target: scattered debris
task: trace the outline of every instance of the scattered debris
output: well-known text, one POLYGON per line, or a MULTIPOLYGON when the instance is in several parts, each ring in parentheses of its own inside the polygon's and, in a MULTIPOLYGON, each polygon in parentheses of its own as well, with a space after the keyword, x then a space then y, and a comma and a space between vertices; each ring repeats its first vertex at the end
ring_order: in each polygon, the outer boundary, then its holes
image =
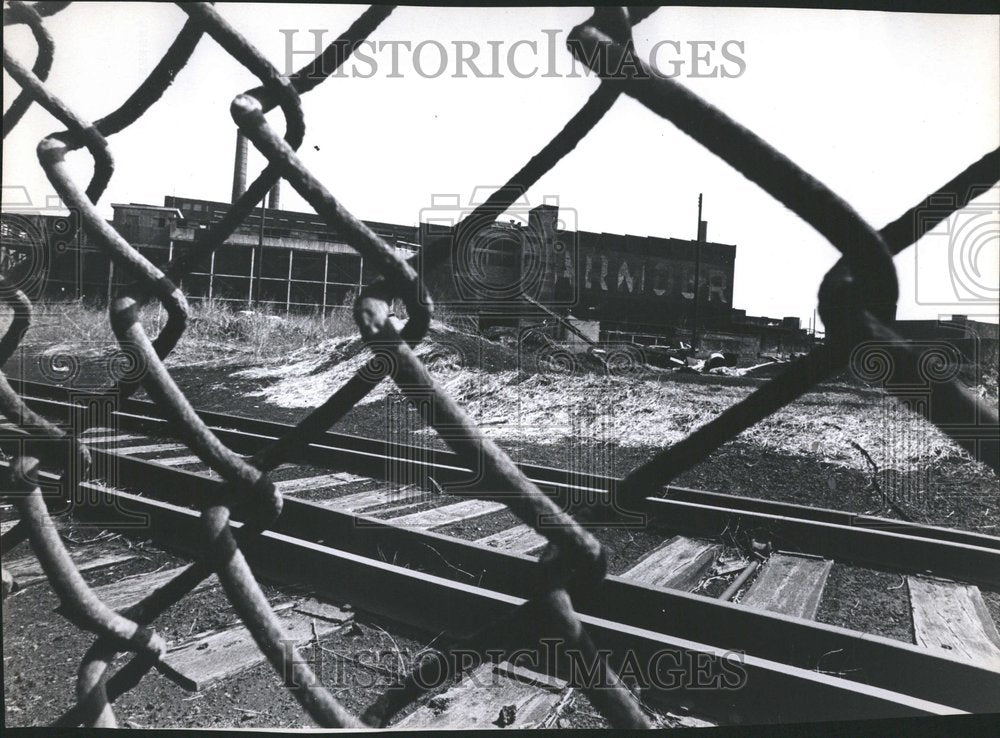
POLYGON ((737 561, 723 565, 717 564, 712 575, 713 578, 726 576, 726 575, 741 571, 749 564, 749 560, 745 559, 739 559, 737 561))
POLYGON ((428 708, 432 710, 435 715, 438 715, 442 712, 447 709, 452 699, 444 695, 439 695, 434 697, 433 697, 426 703, 428 708))
POLYGON ((710 355, 708 359, 705 360, 702 367, 702 371, 706 372, 712 369, 719 368, 727 366, 726 358, 721 353, 715 352, 710 355))
POLYGON ((504 728, 514 723, 517 713, 516 706, 512 704, 504 706, 500 709, 498 717, 494 724, 501 728, 504 728))
POLYGON ((340 607, 336 605, 321 602, 315 598, 311 598, 295 605, 294 610, 300 613, 332 622, 339 623, 345 622, 353 617, 353 613, 346 611, 351 608, 340 607))

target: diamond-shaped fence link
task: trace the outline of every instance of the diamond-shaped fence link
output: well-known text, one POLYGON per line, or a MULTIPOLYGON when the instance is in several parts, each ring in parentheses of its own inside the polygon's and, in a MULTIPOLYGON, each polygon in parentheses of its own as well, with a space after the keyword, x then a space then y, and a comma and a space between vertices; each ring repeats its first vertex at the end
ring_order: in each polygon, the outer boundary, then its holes
MULTIPOLYGON (((394 9, 373 5, 306 67, 289 76, 280 75, 270 62, 208 3, 177 3, 189 18, 154 70, 119 108, 96 122, 83 120, 44 85, 56 48, 42 21, 70 3, 14 1, 4 8, 4 25, 28 24, 39 50, 31 70, 4 50, 3 65, 22 90, 2 119, 4 137, 36 102, 66 127, 40 141, 37 153, 48 178, 65 204, 79 215, 79 225, 133 281, 112 299, 109 318, 124 355, 145 371, 124 373, 108 390, 123 400, 142 385, 192 451, 224 479, 223 493, 204 503, 201 519, 206 555, 138 603, 118 613, 107 608, 87 586, 53 528, 37 480, 38 460, 27 453, 13 460, 2 493, 19 508, 20 522, 2 538, 3 552, 28 539, 71 623, 98 636, 79 667, 75 705, 53 722, 59 725, 116 725, 111 703, 161 663, 165 643, 151 628, 155 619, 215 571, 233 606, 266 657, 313 720, 325 727, 382 726, 432 682, 421 671, 441 666, 426 659, 359 717, 346 710, 323 686, 288 640, 240 551, 240 543, 260 534, 281 514, 282 500, 267 474, 336 423, 384 378, 389 377, 473 472, 482 489, 456 492, 498 499, 550 541, 538 565, 546 569, 547 588, 501 621, 487 624, 463 646, 480 650, 514 647, 525 639, 559 637, 595 666, 599 685, 579 684, 615 727, 650 727, 650 721, 634 694, 624 685, 589 638, 572 607, 572 594, 600 583, 607 568, 600 544, 580 523, 545 496, 437 383, 413 351, 428 329, 434 305, 414 267, 430 268, 449 259, 449 247, 429 247, 408 262, 338 202, 296 157, 306 127, 299 99, 334 73, 394 9), (189 306, 177 283, 191 270, 201 268, 281 178, 289 184, 382 275, 355 300, 355 320, 373 356, 355 375, 284 436, 248 460, 223 444, 199 417, 163 363, 184 332, 189 306), (95 206, 115 171, 108 138, 135 123, 166 91, 205 35, 253 73, 262 85, 235 97, 230 110, 237 125, 269 163, 220 221, 200 234, 195 247, 159 268, 144 257, 99 215, 95 206), (85 191, 67 174, 65 154, 86 147, 95 164, 85 191), (156 299, 168 317, 160 333, 151 340, 139 321, 139 308, 156 299), (405 303, 409 319, 398 333, 388 315, 395 299, 405 303), (280 135, 264 119, 265 112, 280 106, 287 129, 280 135), (121 651, 135 654, 120 670, 108 676, 111 660, 121 651), (233 533, 228 524, 234 507, 248 523, 233 533)), ((924 201, 878 232, 827 188, 761 139, 637 56, 630 30, 655 8, 602 8, 569 35, 568 49, 603 80, 587 102, 529 162, 456 226, 458 241, 497 218, 587 135, 623 93, 668 120, 756 183, 823 234, 844 256, 822 283, 818 304, 828 331, 826 342, 720 416, 634 470, 613 492, 615 512, 640 509, 640 501, 730 439, 849 364, 853 349, 865 340, 883 345, 894 376, 919 375, 919 356, 885 324, 893 319, 898 289, 891 257, 919 239, 914 216, 924 201)), ((997 414, 970 395, 954 377, 932 385, 919 409, 979 460, 998 469, 997 414)), ((0 373, 0 410, 33 437, 60 444, 68 470, 89 468, 89 451, 77 435, 95 424, 95 418, 77 417, 69 434, 31 411, 0 373)), ((15 267, 0 279, 0 296, 14 316, 0 343, 0 364, 12 355, 31 323, 31 302, 20 288, 15 267)), ((992 151, 938 191, 953 194, 952 208, 935 211, 940 220, 966 205, 983 182, 993 184, 1000 169, 1000 152, 992 151)), ((598 513, 580 512, 577 517, 595 519, 608 514, 608 505, 598 513)), ((889 391, 905 382, 886 382, 889 391)))

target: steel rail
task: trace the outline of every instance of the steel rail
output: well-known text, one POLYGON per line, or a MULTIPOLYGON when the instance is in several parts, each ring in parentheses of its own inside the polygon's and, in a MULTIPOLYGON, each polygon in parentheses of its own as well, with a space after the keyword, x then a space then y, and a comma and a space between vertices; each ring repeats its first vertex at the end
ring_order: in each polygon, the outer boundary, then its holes
MULTIPOLYGON (((425 480, 429 475, 447 490, 468 484, 472 473, 449 451, 423 448, 327 431, 320 441, 312 442, 301 460, 385 479, 401 470, 406 480, 425 480)), ((666 499, 673 501, 694 503, 705 507, 856 528, 864 530, 893 532, 912 537, 1000 551, 1000 538, 979 533, 809 506, 668 485, 665 489, 666 499)), ((620 480, 616 478, 519 462, 520 467, 529 479, 567 504, 574 498, 609 494, 620 480)), ((281 437, 291 426, 281 423, 199 410, 199 415, 227 444, 241 453, 253 454, 273 439, 281 437)), ((10 379, 29 406, 66 417, 71 397, 81 398, 87 395, 60 387, 10 379)), ((170 428, 153 403, 129 398, 114 415, 125 426, 170 435, 170 428)))
MULTIPOLYGON (((851 673, 856 681, 977 712, 1000 710, 1000 672, 939 655, 924 648, 839 627, 748 608, 704 596, 640 585, 618 576, 608 576, 596 590, 578 594, 575 601, 580 612, 675 636, 736 650, 795 667, 851 673)), ((388 521, 349 513, 295 498, 286 498, 282 515, 271 528, 275 533, 370 558, 385 558, 416 569, 517 596, 530 597, 545 589, 545 577, 534 559, 431 532, 400 528, 388 521)), ((179 507, 197 507, 223 495, 223 482, 189 472, 95 448, 92 452, 101 468, 115 468, 114 487, 139 491, 147 498, 179 507)), ((122 504, 111 519, 90 519, 145 536, 149 525, 146 510, 122 504)), ((48 486, 49 500, 67 499, 53 476, 48 486)), ((111 505, 116 492, 100 487, 98 506, 111 505)), ((82 511, 94 504, 94 494, 90 494, 82 511)))
MULTIPOLYGON (((615 669, 630 660, 641 665, 643 677, 657 673, 665 658, 675 671, 678 664, 697 664, 711 674, 743 675, 733 687, 708 689, 685 683, 670 685, 652 683, 644 696, 654 702, 688 709, 722 722, 768 723, 840 719, 845 713, 857 718, 878 718, 965 713, 952 704, 914 696, 750 654, 740 654, 736 649, 663 632, 661 627, 648 628, 620 617, 622 612, 635 613, 623 606, 618 613, 578 611, 580 622, 610 653, 610 663, 615 669)), ((319 595, 350 601, 354 607, 430 632, 444 632, 458 640, 475 633, 476 624, 497 621, 523 605, 528 598, 484 586, 475 586, 296 537, 277 528, 240 542, 248 563, 263 576, 279 582, 310 587, 319 595)), ((91 493, 91 503, 80 511, 96 524, 113 525, 138 514, 146 519, 142 534, 180 552, 199 554, 205 546, 193 524, 199 517, 197 510, 83 481, 78 486, 91 493)), ((915 647, 863 635, 858 641, 909 654, 911 661, 931 670, 923 679, 960 700, 964 691, 934 672, 934 666, 982 677, 973 691, 983 695, 997 674, 921 652, 915 647)), ((504 565, 518 560, 538 578, 537 565, 529 558, 493 553, 504 565)), ((603 584, 621 591, 646 589, 610 578, 603 584)), ((775 623, 803 627, 795 618, 768 615, 775 623)), ((742 609, 728 603, 713 605, 733 613, 742 609)), ((222 487, 222 483, 198 477, 200 484, 222 487)), ((564 665, 556 664, 555 675, 565 677, 564 665)), ((236 534, 243 525, 233 520, 229 524, 236 534)), ((48 484, 58 484, 56 475, 46 475, 48 484)), ((690 595, 684 597, 674 599, 705 599, 690 595)), ((843 629, 822 628, 835 633, 843 629)))

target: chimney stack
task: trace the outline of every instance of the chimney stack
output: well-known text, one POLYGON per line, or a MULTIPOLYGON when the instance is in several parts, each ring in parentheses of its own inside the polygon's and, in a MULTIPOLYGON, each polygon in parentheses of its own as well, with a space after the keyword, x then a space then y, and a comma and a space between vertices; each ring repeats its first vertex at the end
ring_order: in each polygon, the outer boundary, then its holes
POLYGON ((279 178, 270 189, 268 197, 268 208, 276 210, 280 208, 280 197, 281 179, 279 178))
POLYGON ((237 135, 234 170, 231 202, 235 203, 242 195, 246 189, 247 162, 248 154, 248 140, 241 131, 237 131, 237 135))

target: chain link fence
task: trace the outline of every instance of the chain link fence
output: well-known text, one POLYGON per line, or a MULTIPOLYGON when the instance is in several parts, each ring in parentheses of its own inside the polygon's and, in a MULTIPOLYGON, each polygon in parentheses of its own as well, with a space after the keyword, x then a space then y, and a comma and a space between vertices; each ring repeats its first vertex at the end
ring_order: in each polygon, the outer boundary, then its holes
MULTIPOLYGON (((596 586, 606 574, 601 546, 581 523, 600 522, 601 512, 584 510, 576 520, 542 493, 435 382, 413 351, 428 330, 434 305, 414 267, 346 209, 302 164, 296 154, 306 127, 300 98, 328 78, 394 9, 389 6, 372 6, 310 64, 285 77, 208 3, 177 3, 189 18, 164 56, 123 105, 98 121, 85 121, 45 86, 56 47, 42 20, 64 9, 68 2, 9 3, 4 9, 4 25, 27 24, 36 40, 39 54, 30 69, 4 49, 3 66, 22 90, 2 119, 5 137, 33 103, 41 106, 66 127, 38 144, 39 161, 64 204, 79 215, 80 225, 133 282, 117 292, 108 311, 114 334, 136 369, 108 390, 124 400, 141 385, 178 430, 181 440, 225 481, 219 497, 205 501, 200 515, 206 555, 134 605, 116 613, 101 602, 82 579, 52 525, 37 480, 38 458, 26 455, 13 459, 2 494, 19 508, 20 522, 3 536, 2 551, 28 540, 72 624, 97 635, 79 667, 75 705, 53 721, 58 725, 115 726, 112 702, 159 664, 166 645, 151 624, 214 571, 233 606, 266 657, 313 720, 323 727, 383 726, 432 682, 419 665, 358 717, 344 708, 318 680, 288 640, 240 551, 240 543, 259 535, 281 515, 282 499, 267 474, 336 423, 382 380, 389 376, 482 483, 478 496, 498 499, 550 541, 540 563, 548 586, 502 622, 488 624, 464 646, 477 649, 510 648, 524 638, 557 637, 597 668, 597 683, 578 685, 615 727, 651 727, 647 712, 588 637, 572 607, 572 594, 596 586), (201 420, 163 363, 184 332, 189 305, 177 285, 182 276, 203 266, 280 179, 284 179, 364 258, 377 266, 382 277, 362 290, 354 305, 355 321, 372 354, 368 363, 285 436, 247 460, 223 444, 201 420), (260 80, 260 85, 233 98, 232 119, 269 163, 218 223, 200 233, 194 249, 160 267, 149 262, 99 215, 95 206, 115 171, 108 139, 138 121, 166 91, 200 42, 216 43, 260 80), (83 147, 93 158, 94 172, 85 190, 68 175, 65 155, 83 147), (139 309, 156 300, 168 316, 161 333, 150 339, 139 321, 139 309), (393 300, 402 299, 410 318, 398 332, 388 315, 393 300), (274 131, 263 116, 277 106, 285 116, 285 132, 274 131), (135 655, 118 671, 109 675, 111 660, 124 651, 135 655), (235 532, 228 525, 233 510, 247 523, 235 532)), ((853 354, 872 344, 887 352, 895 378, 920 372, 918 356, 891 329, 898 291, 892 258, 917 240, 914 214, 922 202, 881 230, 875 230, 834 193, 763 140, 673 80, 660 75, 635 53, 630 30, 655 8, 601 8, 568 36, 569 51, 603 80, 588 101, 536 155, 457 226, 458 243, 494 220, 579 143, 623 94, 631 97, 672 123, 757 184, 825 236, 843 255, 819 288, 819 309, 827 329, 827 341, 721 415, 635 469, 613 490, 615 511, 639 509, 642 499, 702 460, 731 438, 847 366, 853 354)), ((920 410, 977 459, 998 470, 998 416, 953 378, 937 384, 920 410)), ((34 438, 54 440, 61 450, 66 488, 73 469, 89 468, 89 451, 81 441, 32 412, 0 374, 0 410, 34 438)), ((12 323, 0 342, 0 363, 10 358, 30 325, 32 308, 15 267, 1 279, 0 296, 12 311, 12 323)), ((942 220, 997 180, 1000 152, 992 151, 938 191, 958 194, 942 220)), ((420 254, 422 267, 444 264, 451 255, 446 247, 420 254)), ((84 431, 96 421, 83 416, 72 427, 84 431)))

